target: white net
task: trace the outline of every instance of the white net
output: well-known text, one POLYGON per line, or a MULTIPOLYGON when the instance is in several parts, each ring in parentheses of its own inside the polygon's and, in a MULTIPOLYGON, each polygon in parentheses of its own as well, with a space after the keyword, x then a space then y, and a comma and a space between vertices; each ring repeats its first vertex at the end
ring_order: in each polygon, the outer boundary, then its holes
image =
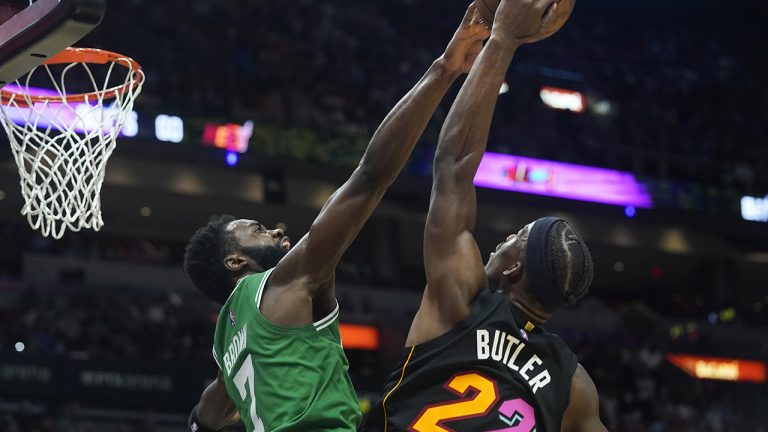
POLYGON ((108 160, 116 146, 116 141, 132 110, 134 102, 142 88, 144 77, 142 70, 133 68, 129 58, 119 58, 104 64, 74 63, 58 66, 41 65, 26 76, 4 89, 13 93, 0 104, 1 113, 0 120, 8 136, 19 172, 22 194, 25 201, 21 214, 26 216, 32 228, 47 236, 60 239, 67 230, 78 231, 84 228, 99 230, 104 224, 101 213, 100 193, 108 160), (67 84, 79 86, 92 93, 85 97, 83 102, 67 101, 67 84), (33 103, 32 96, 42 96, 47 100, 33 103), (47 90, 34 87, 43 81, 47 90), (119 91, 110 91, 116 81, 119 91))

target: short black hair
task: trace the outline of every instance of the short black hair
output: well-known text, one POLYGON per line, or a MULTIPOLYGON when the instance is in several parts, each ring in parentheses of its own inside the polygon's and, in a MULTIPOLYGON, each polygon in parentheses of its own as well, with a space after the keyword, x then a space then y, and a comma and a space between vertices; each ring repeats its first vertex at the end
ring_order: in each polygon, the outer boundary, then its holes
POLYGON ((547 267, 553 276, 553 280, 567 304, 574 305, 589 292, 590 287, 593 277, 593 260, 589 250, 583 238, 565 221, 559 219, 549 233, 546 245, 547 249, 546 254, 548 258, 547 267))
POLYGON ((212 216, 208 224, 197 230, 191 238, 185 250, 184 269, 188 276, 196 287, 208 296, 211 300, 223 305, 227 300, 235 285, 232 275, 223 264, 224 258, 236 248, 235 240, 233 236, 225 231, 225 226, 237 219, 233 216, 229 215, 212 216))

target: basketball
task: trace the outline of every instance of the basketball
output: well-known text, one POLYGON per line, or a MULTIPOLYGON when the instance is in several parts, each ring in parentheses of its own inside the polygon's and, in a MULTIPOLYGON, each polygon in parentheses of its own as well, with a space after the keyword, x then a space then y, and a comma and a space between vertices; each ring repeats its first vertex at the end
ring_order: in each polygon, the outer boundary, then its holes
MULTIPOLYGON (((546 30, 542 36, 534 39, 528 40, 528 42, 533 42, 545 39, 560 30, 568 20, 573 10, 575 4, 575 0, 562 0, 558 5, 556 13, 556 18, 550 27, 546 30)), ((499 5, 501 0, 474 0, 475 5, 479 13, 485 22, 492 25, 496 11, 499 5)))
POLYGON ((500 3, 500 0, 474 0, 475 5, 484 22, 491 26, 494 20, 495 13, 500 3))

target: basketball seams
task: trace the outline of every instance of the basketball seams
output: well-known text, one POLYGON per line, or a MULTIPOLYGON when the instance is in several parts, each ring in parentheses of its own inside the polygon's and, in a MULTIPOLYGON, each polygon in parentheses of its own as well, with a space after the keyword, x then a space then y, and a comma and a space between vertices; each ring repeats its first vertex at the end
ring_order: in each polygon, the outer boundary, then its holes
POLYGON ((475 5, 478 11, 485 22, 489 25, 493 24, 495 12, 500 2, 496 0, 475 0, 475 5), (488 3, 492 4, 490 7, 488 3))

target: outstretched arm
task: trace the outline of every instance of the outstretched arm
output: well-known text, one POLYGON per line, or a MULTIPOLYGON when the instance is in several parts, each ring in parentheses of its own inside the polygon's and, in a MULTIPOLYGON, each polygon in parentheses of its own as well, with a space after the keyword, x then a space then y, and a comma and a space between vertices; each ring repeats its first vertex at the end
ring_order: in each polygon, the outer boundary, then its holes
POLYGON ((270 287, 287 287, 308 288, 311 295, 330 284, 338 262, 382 198, 386 190, 394 181, 407 160, 438 105, 453 82, 462 72, 470 67, 482 47, 482 42, 489 34, 485 28, 478 30, 468 26, 475 8, 471 7, 464 21, 446 50, 445 54, 435 61, 420 81, 390 112, 374 135, 357 168, 347 182, 338 189, 327 201, 308 232, 279 264, 270 279, 270 287))
POLYGON ((541 31, 553 17, 555 0, 503 0, 497 11, 491 37, 476 62, 454 103, 443 127, 435 157, 433 188, 424 236, 424 254, 427 285, 420 309, 414 321, 408 340, 409 345, 421 343, 447 331, 468 317, 470 304, 478 293, 487 284, 481 255, 473 235, 476 221, 476 198, 473 180, 485 151, 489 130, 499 91, 516 49, 531 35, 541 31))

